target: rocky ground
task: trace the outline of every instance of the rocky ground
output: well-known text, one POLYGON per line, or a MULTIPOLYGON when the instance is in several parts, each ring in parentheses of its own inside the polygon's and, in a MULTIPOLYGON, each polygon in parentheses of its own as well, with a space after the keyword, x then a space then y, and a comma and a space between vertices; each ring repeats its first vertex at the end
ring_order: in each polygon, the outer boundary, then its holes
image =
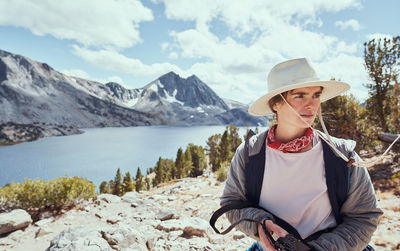
MULTIPOLYGON (((43 219, 27 226, 23 230, 18 230, 0 237, 0 250, 166 250, 246 250, 254 241, 240 232, 234 230, 226 236, 216 235, 209 225, 208 221, 213 211, 219 208, 219 197, 222 193, 223 183, 216 181, 214 174, 209 173, 203 176, 195 178, 186 178, 167 184, 146 192, 130 192, 121 197, 105 194, 98 196, 96 200, 84 203, 73 209, 57 217, 42 215, 43 219)), ((400 196, 394 194, 393 190, 380 188, 377 195, 384 212, 378 229, 372 238, 372 242, 376 250, 400 250, 400 196)), ((220 228, 226 228, 230 223, 222 216, 216 225, 220 228)), ((391 163, 390 168, 396 171, 397 165, 389 155, 382 165, 391 163)), ((380 180, 380 184, 385 182, 370 170, 373 178, 380 180)))

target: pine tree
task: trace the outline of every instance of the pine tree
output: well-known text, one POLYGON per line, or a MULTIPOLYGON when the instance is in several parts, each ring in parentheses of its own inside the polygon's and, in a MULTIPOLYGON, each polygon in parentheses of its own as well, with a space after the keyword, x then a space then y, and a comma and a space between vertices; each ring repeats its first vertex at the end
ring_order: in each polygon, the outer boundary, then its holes
POLYGON ((114 192, 115 183, 114 180, 109 180, 108 185, 108 193, 113 194, 114 192))
MULTIPOLYGON (((239 135, 239 129, 236 127, 232 125, 231 125, 227 128, 229 128, 229 134, 231 141, 231 152, 234 153, 239 145, 243 142, 242 141, 239 135)), ((233 157, 233 154, 232 155, 233 157)))
POLYGON ((106 181, 102 181, 104 182, 101 182, 99 189, 100 190, 100 194, 107 193, 111 192, 108 190, 110 190, 108 186, 106 181))
POLYGON ((170 168, 170 175, 169 180, 173 180, 175 179, 177 175, 176 172, 177 174, 176 168, 174 163, 170 168))
POLYGON ((395 83, 393 91, 393 124, 395 129, 394 132, 396 133, 400 133, 400 129, 399 112, 399 107, 398 105, 400 92, 400 88, 398 79, 398 75, 396 75, 395 80, 394 78, 395 83))
POLYGON ((190 176, 192 177, 196 177, 200 175, 202 175, 206 165, 205 160, 204 149, 200 146, 189 144, 188 149, 190 150, 192 158, 192 167, 189 173, 190 176))
POLYGON ((162 163, 162 159, 160 156, 159 159, 157 163, 156 162, 155 172, 155 176, 153 180, 153 185, 154 187, 161 183, 162 181, 163 174, 162 163))
POLYGON ((131 176, 129 172, 127 172, 124 177, 123 182, 123 187, 124 193, 132 191, 135 189, 131 176))
POLYGON ((146 189, 148 192, 151 188, 151 181, 149 177, 147 176, 146 175, 145 180, 146 189))
MULTIPOLYGON (((374 134, 369 124, 368 118, 366 116, 366 109, 360 105, 353 95, 342 95, 329 100, 321 104, 321 109, 324 115, 324 122, 329 132, 332 136, 349 139, 357 140, 357 147, 356 152, 360 149, 372 148, 376 143, 374 140, 374 134)), ((319 122, 314 124, 316 128, 322 130, 321 126, 319 122)))
POLYGON ((138 168, 137 171, 135 182, 135 188, 138 193, 141 189, 142 191, 144 187, 143 181, 143 178, 140 168, 138 168))
POLYGON ((183 168, 183 172, 182 177, 188 177, 189 174, 191 169, 193 168, 192 157, 192 155, 189 147, 187 147, 184 154, 183 168))
POLYGON ((231 143, 229 137, 228 130, 225 130, 224 134, 222 135, 220 143, 218 147, 219 154, 222 162, 230 160, 231 152, 231 143))
MULTIPOLYGON (((394 37, 396 38, 379 40, 372 39, 368 43, 364 43, 364 58, 365 66, 369 75, 369 76, 373 83, 367 84, 370 96, 367 100, 367 108, 369 113, 369 117, 377 124, 380 126, 381 130, 387 132, 391 131, 389 125, 389 120, 392 110, 395 109, 398 113, 397 103, 392 105, 392 103, 397 101, 397 96, 389 93, 393 89, 391 86, 393 83, 398 82, 399 66, 398 60, 400 57, 400 37, 394 37)), ((394 85, 394 93, 397 90, 394 85)), ((393 121, 396 125, 396 119, 392 117, 395 121, 393 121)))
POLYGON ((183 152, 182 148, 179 148, 177 152, 176 161, 175 159, 176 174, 176 178, 178 179, 182 178, 183 170, 183 152))
POLYGON ((119 167, 117 170, 117 171, 114 181, 113 194, 119 196, 121 196, 123 194, 122 179, 119 167))
POLYGON ((214 172, 219 168, 220 164, 220 158, 218 150, 218 146, 220 142, 221 138, 221 134, 216 134, 209 137, 206 143, 208 147, 207 150, 209 158, 209 161, 213 172, 214 172))
POLYGON ((163 178, 163 182, 167 182, 173 179, 174 179, 176 171, 175 164, 175 163, 173 160, 169 159, 163 159, 162 164, 164 174, 163 178))

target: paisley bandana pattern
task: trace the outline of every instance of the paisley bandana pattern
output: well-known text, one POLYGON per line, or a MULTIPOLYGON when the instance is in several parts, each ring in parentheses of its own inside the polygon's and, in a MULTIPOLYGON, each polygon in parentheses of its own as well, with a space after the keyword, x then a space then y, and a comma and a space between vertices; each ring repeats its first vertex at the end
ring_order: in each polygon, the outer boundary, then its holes
POLYGON ((309 145, 313 140, 314 135, 313 130, 312 128, 308 128, 305 134, 301 137, 292 140, 286 143, 283 142, 275 139, 275 132, 277 125, 273 125, 268 132, 267 141, 267 145, 272 148, 279 150, 285 153, 289 152, 290 153, 294 153, 298 152, 309 145))

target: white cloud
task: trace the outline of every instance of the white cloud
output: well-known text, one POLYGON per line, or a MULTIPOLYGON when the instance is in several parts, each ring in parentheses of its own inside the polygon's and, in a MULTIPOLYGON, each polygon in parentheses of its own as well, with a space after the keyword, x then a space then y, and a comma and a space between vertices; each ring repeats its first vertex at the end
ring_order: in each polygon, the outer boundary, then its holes
POLYGON ((354 19, 351 19, 347 21, 339 21, 335 22, 335 26, 339 27, 342 30, 346 30, 344 29, 350 28, 355 31, 357 31, 361 29, 361 27, 358 21, 354 19))
POLYGON ((320 27, 322 22, 319 16, 322 11, 329 11, 333 12, 349 8, 360 7, 359 1, 355 0, 323 1, 316 0, 303 2, 293 1, 282 2, 260 0, 254 1, 197 0, 191 1, 164 0, 166 18, 187 21, 194 21, 196 26, 189 29, 176 31, 168 31, 172 41, 160 41, 160 50, 166 54, 169 59, 185 58, 194 59, 199 62, 185 69, 170 63, 160 63, 146 64, 138 58, 130 58, 120 53, 115 49, 106 48, 92 49, 77 45, 73 46, 74 53, 91 64, 101 68, 142 77, 156 78, 170 71, 174 71, 183 77, 195 74, 206 83, 221 96, 238 100, 245 103, 253 101, 267 91, 266 76, 273 65, 289 58, 306 57, 317 63, 322 79, 328 79, 333 76, 349 82, 358 90, 362 90, 362 84, 365 79, 365 72, 359 58, 353 56, 358 48, 356 44, 350 44, 335 37, 312 31, 309 26, 320 27), (212 28, 216 21, 229 27, 224 38, 214 34, 212 28))
POLYGON ((161 50, 164 51, 165 51, 169 48, 170 44, 167 42, 163 42, 161 45, 161 50))
POLYGON ((352 88, 348 91, 361 101, 368 97, 368 91, 363 85, 369 82, 368 76, 364 66, 363 58, 357 56, 341 53, 333 57, 329 57, 319 62, 314 62, 313 64, 316 70, 319 74, 321 79, 326 80, 333 78, 337 80, 347 82, 352 88))
POLYGON ((293 0, 289 1, 261 0, 246 1, 236 0, 194 0, 190 1, 180 0, 163 0, 165 7, 166 16, 171 19, 190 21, 196 21, 198 30, 205 30, 212 19, 219 18, 225 22, 232 30, 240 34, 246 33, 255 30, 267 30, 275 23, 279 20, 286 23, 294 20, 295 18, 306 19, 308 24, 312 20, 319 24, 320 20, 316 18, 316 14, 321 11, 330 11, 334 12, 348 8, 353 7, 357 8, 361 6, 360 0, 348 0, 326 1, 317 0, 305 1, 299 1, 293 0))
POLYGON ((156 63, 149 65, 144 64, 138 59, 128 57, 116 51, 108 50, 92 50, 84 48, 74 45, 73 48, 75 54, 83 59, 88 62, 100 68, 133 75, 138 76, 149 77, 156 78, 168 72, 173 71, 178 74, 182 76, 188 76, 188 74, 176 65, 168 63, 156 63))
POLYGON ((170 52, 168 56, 169 59, 178 59, 178 55, 177 52, 170 52))
POLYGON ((63 1, 43 0, 39 1, 35 0, 4 0, 0 2, 0 25, 10 25, 29 29, 33 34, 42 36, 48 34, 60 39, 72 39, 85 46, 92 46, 106 48, 113 48, 117 49, 128 48, 142 41, 138 29, 141 22, 154 20, 151 10, 143 6, 139 0, 120 1, 108 0, 85 1, 75 0, 63 1))
POLYGON ((366 35, 366 38, 369 40, 375 39, 376 40, 380 39, 382 40, 386 38, 389 39, 393 38, 393 36, 389 34, 375 33, 371 34, 366 35))
POLYGON ((86 72, 80 69, 72 69, 68 70, 63 70, 60 72, 66 75, 80 78, 85 79, 89 79, 89 74, 86 72))
POLYGON ((308 30, 309 24, 319 27, 323 24, 318 15, 322 11, 329 11, 334 12, 348 8, 360 8, 360 2, 348 0, 338 1, 285 1, 278 4, 274 1, 233 1, 217 0, 212 4, 208 4, 201 1, 188 1, 169 0, 164 2, 167 17, 173 19, 196 22, 196 28, 170 32, 176 47, 182 57, 194 59, 202 59, 206 62, 194 64, 188 71, 195 74, 208 84, 220 95, 238 100, 246 103, 250 100, 254 100, 267 91, 266 84, 266 76, 273 65, 287 59, 301 57, 306 57, 315 62, 320 62, 327 65, 320 73, 328 79, 335 74, 340 77, 351 82, 358 88, 363 88, 361 83, 365 74, 361 64, 354 65, 360 59, 351 55, 356 53, 358 48, 357 44, 350 44, 337 38, 308 30), (212 33, 212 25, 216 22, 221 22, 227 25, 230 31, 226 37, 222 38, 212 33), (249 43, 240 42, 234 38, 245 35, 252 38, 249 43), (340 64, 333 60, 338 58, 345 60, 340 64), (336 68, 328 68, 334 64, 336 68))

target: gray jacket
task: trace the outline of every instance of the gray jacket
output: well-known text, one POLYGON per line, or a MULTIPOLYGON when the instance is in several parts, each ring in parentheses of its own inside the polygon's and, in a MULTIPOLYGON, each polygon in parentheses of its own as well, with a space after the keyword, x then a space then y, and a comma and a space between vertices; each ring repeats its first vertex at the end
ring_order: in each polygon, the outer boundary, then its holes
MULTIPOLYGON (((383 213, 376 200, 374 189, 367 170, 363 168, 352 166, 350 177, 350 188, 347 199, 344 203, 340 212, 343 219, 343 223, 339 224, 332 232, 322 234, 317 240, 308 243, 318 250, 363 250, 368 244, 378 224, 378 218, 383 213)), ((245 181, 245 159, 244 142, 238 148, 232 160, 222 197, 220 202, 221 206, 227 205, 231 201, 246 200, 245 181)), ((226 213, 228 220, 232 223, 244 218, 252 219, 256 221, 268 214, 264 210, 256 208, 245 208, 230 211, 226 213)), ((361 160, 354 150, 356 143, 351 140, 347 140, 331 137, 338 150, 342 152, 345 156, 352 157, 357 161, 361 160)), ((263 144, 267 131, 250 138, 249 145, 249 157, 258 154, 263 144)), ((258 232, 256 223, 247 221, 243 221, 235 227, 253 238, 259 241, 258 232)))

